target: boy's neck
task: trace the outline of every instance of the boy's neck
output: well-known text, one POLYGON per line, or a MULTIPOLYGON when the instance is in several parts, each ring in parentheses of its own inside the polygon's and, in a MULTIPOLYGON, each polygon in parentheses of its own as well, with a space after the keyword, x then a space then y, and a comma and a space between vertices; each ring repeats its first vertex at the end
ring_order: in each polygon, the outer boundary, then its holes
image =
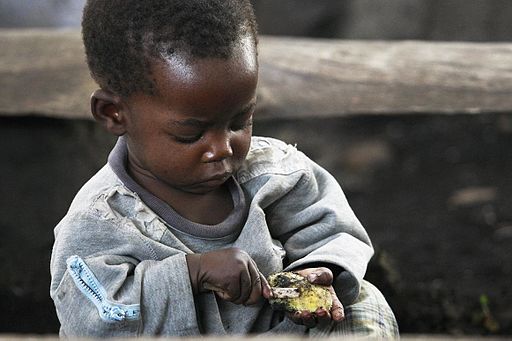
POLYGON ((134 180, 151 193, 168 204, 179 214, 183 217, 195 223, 206 225, 215 225, 220 223, 226 219, 233 209, 233 200, 227 183, 210 192, 199 194, 187 192, 171 187, 154 178, 146 176, 136 171, 130 162, 128 162, 128 173, 134 180))

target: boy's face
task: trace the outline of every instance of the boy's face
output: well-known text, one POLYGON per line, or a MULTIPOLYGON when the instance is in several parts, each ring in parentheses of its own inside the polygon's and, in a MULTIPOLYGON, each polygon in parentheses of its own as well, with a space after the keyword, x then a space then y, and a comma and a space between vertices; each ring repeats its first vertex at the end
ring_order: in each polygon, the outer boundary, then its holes
POLYGON ((138 180, 146 178, 160 183, 170 190, 192 193, 207 193, 219 188, 241 165, 249 150, 252 131, 252 116, 255 108, 258 67, 253 39, 245 39, 239 46, 233 56, 228 60, 213 58, 191 60, 177 56, 167 60, 154 62, 152 66, 152 75, 156 88, 156 95, 152 96, 142 94, 134 95, 126 100, 125 120, 126 136, 131 171, 138 172, 138 180))

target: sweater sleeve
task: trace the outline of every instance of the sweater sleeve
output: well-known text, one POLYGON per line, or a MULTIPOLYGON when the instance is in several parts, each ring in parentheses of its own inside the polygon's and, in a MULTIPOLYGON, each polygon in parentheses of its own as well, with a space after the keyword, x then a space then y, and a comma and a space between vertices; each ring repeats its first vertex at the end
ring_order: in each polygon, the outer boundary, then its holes
POLYGON ((299 267, 304 267, 311 263, 327 263, 343 269, 335 279, 334 286, 342 303, 347 305, 353 302, 359 295, 361 281, 366 271, 367 265, 373 254, 373 248, 370 240, 365 230, 350 207, 340 186, 331 174, 297 150, 293 149, 291 157, 287 157, 288 161, 300 165, 299 170, 287 176, 288 180, 280 179, 281 183, 285 181, 291 182, 288 191, 270 206, 267 214, 271 233, 280 240, 284 247, 288 258, 287 270, 299 267))
POLYGON ((143 236, 125 226, 114 226, 111 221, 99 219, 90 215, 63 220, 56 229, 56 240, 52 254, 51 267, 52 281, 50 291, 61 325, 61 336, 98 337, 126 337, 163 334, 179 336, 199 335, 193 296, 184 252, 176 252, 165 258, 159 260, 149 245, 145 243, 143 236))

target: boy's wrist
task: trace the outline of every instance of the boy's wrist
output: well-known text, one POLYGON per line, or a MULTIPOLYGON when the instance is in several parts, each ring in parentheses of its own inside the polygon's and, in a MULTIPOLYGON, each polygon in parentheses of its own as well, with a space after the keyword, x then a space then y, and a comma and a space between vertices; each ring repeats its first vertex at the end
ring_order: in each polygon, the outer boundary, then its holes
POLYGON ((201 254, 187 254, 186 257, 190 281, 193 293, 195 294, 199 293, 198 280, 200 269, 201 254))

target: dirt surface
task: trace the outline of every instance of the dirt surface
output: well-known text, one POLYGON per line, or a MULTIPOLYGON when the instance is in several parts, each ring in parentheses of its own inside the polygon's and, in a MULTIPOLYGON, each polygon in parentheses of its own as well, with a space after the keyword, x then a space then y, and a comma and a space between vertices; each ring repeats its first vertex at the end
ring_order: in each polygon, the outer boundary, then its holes
MULTIPOLYGON (((512 176, 512 116, 502 115, 468 116, 413 115, 407 116, 367 116, 347 118, 259 121, 255 123, 255 134, 278 137, 293 144, 330 171, 340 181, 354 210, 369 232, 377 252, 369 267, 367 278, 381 288, 395 312, 403 333, 431 333, 512 335, 512 275, 512 176)), ((2 214, 0 218, 0 270, 4 275, 0 277, 0 310, 7 312, 0 321, 0 333, 56 333, 59 327, 48 292, 48 265, 54 226, 65 212, 73 195, 83 182, 103 164, 113 140, 89 121, 0 117, 0 151, 5 159, 0 165, 0 185, 4 194, 0 199, 2 214)))
POLYGON ((332 172, 341 183, 354 210, 367 229, 374 242, 377 252, 370 266, 367 277, 382 289, 397 315, 402 333, 512 334, 512 247, 512 117, 496 115, 482 116, 447 116, 425 115, 394 117, 363 117, 344 120, 336 119, 260 124, 255 130, 295 143, 310 156, 332 172))

